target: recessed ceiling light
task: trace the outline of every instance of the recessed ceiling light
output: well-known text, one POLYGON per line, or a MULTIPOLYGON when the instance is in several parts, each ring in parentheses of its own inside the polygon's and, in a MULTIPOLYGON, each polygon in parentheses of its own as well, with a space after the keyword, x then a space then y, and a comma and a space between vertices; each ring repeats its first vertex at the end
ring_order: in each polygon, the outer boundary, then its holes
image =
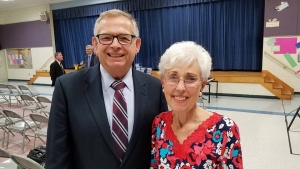
POLYGON ((8 1, 15 1, 13 0, 0 0, 5 2, 8 1))

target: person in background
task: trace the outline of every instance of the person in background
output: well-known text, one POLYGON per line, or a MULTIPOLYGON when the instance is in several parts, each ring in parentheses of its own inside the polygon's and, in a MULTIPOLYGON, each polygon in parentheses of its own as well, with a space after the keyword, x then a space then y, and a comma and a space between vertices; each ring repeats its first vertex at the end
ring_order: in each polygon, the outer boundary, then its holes
POLYGON ((93 52, 93 46, 91 45, 87 45, 86 48, 86 56, 84 58, 84 62, 87 68, 94 66, 95 65, 94 61, 95 63, 95 58, 97 58, 93 52))
POLYGON ((135 19, 129 14, 120 10, 114 9, 101 13, 95 24, 92 42, 94 48, 95 54, 99 57, 100 63, 93 67, 65 75, 57 80, 53 94, 51 110, 48 127, 47 140, 47 154, 46 163, 47 169, 140 169, 150 168, 151 146, 151 125, 154 118, 160 112, 164 112, 168 109, 159 79, 135 70, 131 66, 136 54, 140 51, 141 41, 139 37, 139 31, 135 19))
POLYGON ((161 57, 159 65, 159 71, 162 85, 164 89, 164 93, 168 104, 172 110, 162 113, 154 118, 152 129, 151 169, 171 168, 169 169, 190 168, 197 169, 216 168, 221 169, 225 168, 236 169, 241 169, 243 168, 239 129, 236 123, 232 120, 215 112, 211 112, 200 107, 197 107, 196 103, 199 96, 203 90, 210 74, 211 66, 211 58, 208 52, 202 46, 190 41, 184 41, 173 44, 161 57))
POLYGON ((51 86, 53 87, 55 85, 56 79, 60 76, 64 74, 66 74, 62 64, 63 58, 63 56, 61 52, 56 52, 55 55, 55 60, 50 66, 50 74, 52 82, 51 86))

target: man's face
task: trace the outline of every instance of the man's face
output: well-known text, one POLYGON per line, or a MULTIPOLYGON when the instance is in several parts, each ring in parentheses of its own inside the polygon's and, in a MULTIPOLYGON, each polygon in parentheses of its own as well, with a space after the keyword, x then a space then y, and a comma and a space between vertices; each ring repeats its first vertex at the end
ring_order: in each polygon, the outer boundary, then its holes
MULTIPOLYGON (((141 38, 133 38, 131 44, 126 45, 122 45, 119 43, 117 38, 114 38, 112 44, 108 45, 104 45, 100 43, 97 37, 93 37, 93 43, 95 51, 98 56, 102 66, 111 74, 126 74, 133 62, 135 56, 138 52, 140 48, 141 42, 141 38)), ((123 16, 116 16, 114 17, 107 17, 102 19, 99 24, 97 34, 110 34, 116 36, 122 34, 129 34, 133 35, 133 26, 129 19, 123 16)))
POLYGON ((86 48, 86 54, 89 55, 93 52, 93 49, 90 48, 86 48))
POLYGON ((63 59, 63 56, 60 52, 56 57, 56 61, 57 59, 60 63, 63 59))

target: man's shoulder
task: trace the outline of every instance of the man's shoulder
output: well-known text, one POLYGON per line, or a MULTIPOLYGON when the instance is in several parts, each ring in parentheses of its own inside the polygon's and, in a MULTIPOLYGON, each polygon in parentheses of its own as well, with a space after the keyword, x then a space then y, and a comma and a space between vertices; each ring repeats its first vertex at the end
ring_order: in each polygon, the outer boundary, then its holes
POLYGON ((50 64, 50 68, 55 66, 57 62, 55 61, 50 64))
POLYGON ((83 69, 81 70, 80 70, 73 72, 68 73, 63 76, 62 79, 63 80, 67 82, 78 81, 82 81, 83 83, 84 79, 87 79, 92 76, 92 77, 95 76, 96 76, 94 71, 93 73, 91 69, 83 69))
POLYGON ((57 64, 57 61, 55 61, 50 64, 52 65, 57 64))

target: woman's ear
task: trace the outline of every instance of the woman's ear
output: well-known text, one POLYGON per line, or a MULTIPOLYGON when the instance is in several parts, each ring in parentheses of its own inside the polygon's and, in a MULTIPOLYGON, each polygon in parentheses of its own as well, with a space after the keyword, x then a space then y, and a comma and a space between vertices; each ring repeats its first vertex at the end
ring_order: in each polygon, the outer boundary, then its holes
POLYGON ((160 80, 163 87, 164 89, 164 79, 161 75, 160 77, 160 80))
POLYGON ((207 81, 203 82, 202 82, 200 91, 203 91, 207 83, 207 81))

